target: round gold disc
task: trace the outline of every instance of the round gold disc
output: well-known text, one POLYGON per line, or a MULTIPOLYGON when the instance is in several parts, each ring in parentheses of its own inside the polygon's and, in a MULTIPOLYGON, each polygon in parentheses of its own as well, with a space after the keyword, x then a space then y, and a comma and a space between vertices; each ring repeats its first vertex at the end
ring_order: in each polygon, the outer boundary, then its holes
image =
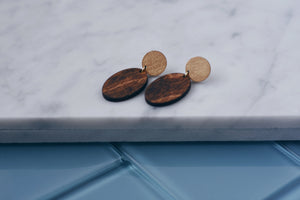
POLYGON ((202 57, 194 57, 189 60, 186 65, 186 71, 187 71, 189 76, 192 80, 196 82, 200 82, 204 80, 210 75, 211 69, 209 62, 204 58, 202 57))
POLYGON ((165 69, 167 65, 167 61, 165 55, 158 51, 149 51, 144 57, 142 61, 142 66, 145 67, 146 65, 146 72, 151 76, 157 76, 162 73, 165 69))

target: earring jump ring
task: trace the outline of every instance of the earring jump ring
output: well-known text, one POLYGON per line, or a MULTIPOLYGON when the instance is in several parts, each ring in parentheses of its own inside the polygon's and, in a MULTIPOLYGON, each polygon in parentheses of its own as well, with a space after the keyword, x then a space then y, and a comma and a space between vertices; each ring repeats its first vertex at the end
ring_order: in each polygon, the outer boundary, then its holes
POLYGON ((184 77, 187 77, 189 74, 189 70, 187 70, 184 75, 184 77))
POLYGON ((142 69, 141 72, 147 71, 146 70, 146 66, 147 68, 146 64, 142 69))

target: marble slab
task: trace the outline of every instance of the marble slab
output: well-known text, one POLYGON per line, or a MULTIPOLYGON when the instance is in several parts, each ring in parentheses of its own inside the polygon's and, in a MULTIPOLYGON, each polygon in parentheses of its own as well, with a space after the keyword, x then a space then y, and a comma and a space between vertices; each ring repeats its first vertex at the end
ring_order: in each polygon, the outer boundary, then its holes
MULTIPOLYGON (((5 0, 0 3, 0 142, 73 142, 96 141, 154 141, 235 140, 300 140, 300 65, 300 12, 300 2, 296 0, 257 0, 249 1, 227 0, 202 1, 158 0, 143 1, 89 0, 84 2, 72 0, 60 1, 13 1, 5 0), (150 50, 158 50, 164 53, 168 61, 167 69, 163 74, 175 72, 184 72, 186 62, 193 56, 202 56, 208 59, 212 67, 211 77, 200 83, 192 83, 191 91, 179 102, 170 106, 158 108, 146 104, 143 93, 132 99, 118 103, 107 102, 101 95, 101 88, 105 80, 114 73, 126 68, 141 67, 142 56, 150 50)), ((150 78, 149 83, 156 79, 150 78)))

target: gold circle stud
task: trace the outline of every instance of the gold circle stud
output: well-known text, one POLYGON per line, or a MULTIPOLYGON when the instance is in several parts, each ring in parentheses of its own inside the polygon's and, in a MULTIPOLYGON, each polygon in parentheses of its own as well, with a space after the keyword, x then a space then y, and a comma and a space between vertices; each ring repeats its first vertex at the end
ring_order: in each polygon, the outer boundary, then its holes
POLYGON ((189 60, 186 65, 186 71, 188 71, 188 74, 191 79, 196 82, 200 82, 204 80, 210 75, 211 69, 209 62, 204 58, 202 57, 194 57, 189 60))
POLYGON ((144 57, 142 61, 142 66, 145 67, 146 67, 146 72, 151 76, 157 76, 162 73, 165 69, 167 65, 167 61, 165 55, 158 51, 149 51, 144 57))

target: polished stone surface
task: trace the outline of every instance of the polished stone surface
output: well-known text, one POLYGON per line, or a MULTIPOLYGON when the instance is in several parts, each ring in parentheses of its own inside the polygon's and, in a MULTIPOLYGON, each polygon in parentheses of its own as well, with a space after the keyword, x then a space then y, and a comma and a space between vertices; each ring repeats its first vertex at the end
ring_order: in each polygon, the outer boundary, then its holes
POLYGON ((131 1, 127 2, 91 0, 83 4, 77 1, 38 1, 32 0, 27 2, 9 1, 1 1, 0 53, 1 59, 1 117, 117 117, 124 116, 129 117, 160 116, 172 117, 195 116, 299 116, 300 110, 298 105, 300 95, 295 87, 299 84, 299 31, 300 15, 297 11, 300 7, 300 3, 294 0, 280 1, 258 0, 245 2, 233 1, 195 1, 187 3, 183 1, 131 1), (110 75, 127 67, 140 67, 144 54, 153 49, 161 50, 166 56, 168 61, 166 73, 175 72, 185 72, 185 65, 191 57, 202 56, 208 59, 212 67, 212 74, 205 82, 193 85, 191 93, 182 101, 172 106, 158 109, 146 105, 142 95, 132 100, 116 104, 105 101, 100 95, 101 86, 110 75))
MULTIPOLYGON (((245 129, 228 133, 227 140, 236 140, 238 132, 247 132, 241 137, 244 141, 252 138, 264 140, 293 139, 300 139, 296 134, 300 127, 300 110, 299 106, 300 94, 297 89, 299 84, 300 62, 299 34, 300 26, 299 1, 293 0, 280 1, 258 0, 243 2, 233 0, 199 1, 129 1, 123 2, 106 0, 102 1, 91 0, 83 3, 74 0, 62 1, 42 1, 33 0, 25 2, 13 1, 1 1, 0 18, 0 87, 1 91, 0 98, 0 142, 13 142, 15 138, 21 137, 23 133, 14 130, 11 136, 9 131, 18 125, 16 121, 7 128, 5 119, 36 119, 35 123, 28 123, 29 129, 35 131, 41 127, 39 119, 44 119, 46 124, 51 123, 50 117, 58 120, 62 117, 69 119, 78 119, 96 118, 100 124, 109 119, 116 120, 123 117, 129 119, 126 130, 133 130, 141 118, 147 118, 150 124, 155 120, 164 119, 173 127, 170 132, 174 131, 173 120, 177 120, 179 127, 188 128, 182 120, 188 117, 193 118, 197 126, 199 118, 212 122, 212 128, 230 129, 236 125, 241 126, 239 120, 253 119, 264 126, 260 134, 252 135, 257 130, 248 130, 256 127, 249 124, 241 127, 245 129), (160 50, 166 55, 168 62, 167 70, 161 75, 174 72, 184 72, 186 63, 191 57, 202 56, 208 59, 212 68, 210 78, 198 84, 193 82, 190 93, 178 103, 162 108, 156 108, 146 104, 143 93, 132 99, 121 103, 110 103, 101 96, 101 88, 106 79, 117 71, 132 67, 141 67, 142 58, 149 50, 160 50), (275 131, 287 127, 291 134, 287 136, 275 131), (218 117, 231 121, 222 127, 223 121, 217 121, 218 117), (270 137, 270 128, 273 133, 274 138, 270 137)), ((202 132, 188 140, 210 140, 202 132)), ((55 141, 48 132, 37 141, 55 141)), ((71 125, 66 125, 68 130, 77 125, 86 126, 85 122, 72 121, 71 125)), ((100 141, 108 139, 95 134, 88 139, 100 141)), ((27 138, 37 138, 34 134, 24 133, 27 138)), ((183 140, 178 135, 168 139, 183 140)), ((120 123, 111 123, 111 130, 120 123)), ((146 135, 140 140, 148 140, 146 135)), ((127 140, 134 140, 130 136, 127 140)))

